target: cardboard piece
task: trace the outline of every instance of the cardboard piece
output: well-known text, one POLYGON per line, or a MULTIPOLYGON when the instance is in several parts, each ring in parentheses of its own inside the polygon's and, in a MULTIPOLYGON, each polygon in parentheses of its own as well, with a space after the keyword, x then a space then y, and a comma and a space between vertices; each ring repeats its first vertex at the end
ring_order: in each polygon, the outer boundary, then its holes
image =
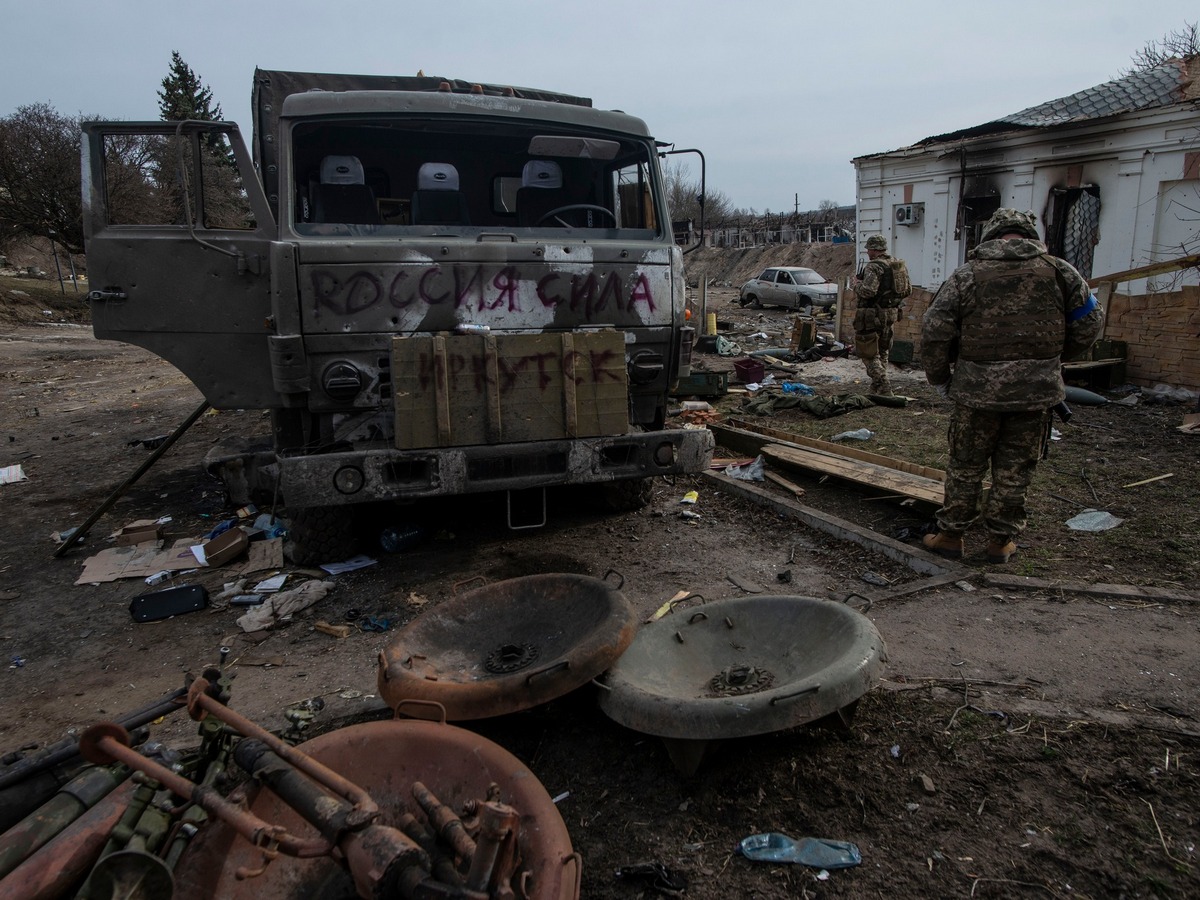
POLYGON ((150 542, 157 542, 163 538, 162 527, 156 520, 136 520, 124 526, 112 535, 117 546, 127 546, 150 542))
POLYGON ((145 544, 109 548, 85 560, 83 570, 75 584, 92 584, 109 582, 127 578, 143 578, 161 571, 176 572, 196 568, 197 562, 190 549, 197 541, 193 539, 183 539, 175 542, 170 548, 160 549, 154 544, 145 544))
MULTIPOLYGON (((143 578, 163 571, 176 572, 197 568, 198 561, 191 548, 202 543, 201 539, 189 538, 175 541, 169 548, 159 549, 156 544, 131 545, 106 549, 84 560, 82 572, 76 581, 75 585, 105 583, 128 578, 143 578)), ((250 543, 248 557, 244 562, 236 563, 226 570, 232 575, 244 575, 269 569, 278 569, 283 566, 282 539, 263 540, 250 543)))
POLYGON ((247 552, 250 542, 248 534, 239 527, 233 527, 207 542, 192 547, 192 552, 201 565, 212 567, 222 566, 238 558, 247 552))

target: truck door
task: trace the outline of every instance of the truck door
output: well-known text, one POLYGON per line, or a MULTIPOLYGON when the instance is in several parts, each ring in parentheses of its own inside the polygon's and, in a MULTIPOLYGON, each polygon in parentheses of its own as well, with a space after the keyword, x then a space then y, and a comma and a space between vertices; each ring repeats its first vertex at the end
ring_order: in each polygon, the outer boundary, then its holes
POLYGON ((269 255, 276 224, 236 124, 189 121, 185 122, 84 122, 82 148, 83 213, 93 325, 96 337, 138 344, 173 364, 191 380, 215 407, 262 408, 277 405, 268 352, 268 326, 272 312, 269 255))

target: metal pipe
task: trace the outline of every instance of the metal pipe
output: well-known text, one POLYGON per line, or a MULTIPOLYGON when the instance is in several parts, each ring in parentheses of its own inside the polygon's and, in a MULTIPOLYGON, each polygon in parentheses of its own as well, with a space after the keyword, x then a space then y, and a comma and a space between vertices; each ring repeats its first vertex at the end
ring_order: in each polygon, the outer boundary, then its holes
POLYGON ((23 861, 46 844, 101 800, 129 776, 129 770, 123 766, 90 767, 72 780, 44 804, 0 836, 0 877, 7 875, 23 861))
POLYGON ((330 841, 337 844, 361 897, 415 896, 415 886, 427 879, 431 866, 430 856, 420 846, 398 829, 369 823, 352 826, 357 811, 348 802, 331 797, 319 786, 257 739, 242 740, 233 753, 239 766, 264 783, 286 804, 330 841))
POLYGON ((352 802, 356 811, 350 818, 351 827, 373 820, 380 814, 377 804, 365 790, 239 714, 208 694, 210 683, 201 677, 194 680, 189 690, 188 701, 190 715, 199 722, 208 713, 245 736, 257 738, 280 757, 334 793, 352 802))
POLYGON ((133 780, 126 780, 38 852, 26 860, 0 881, 0 896, 22 898, 26 900, 57 900, 67 895, 91 869, 102 851, 112 829, 119 820, 134 791, 133 780))
POLYGON ((304 858, 327 855, 333 847, 327 840, 302 839, 290 834, 283 828, 271 824, 231 803, 210 787, 196 784, 133 750, 121 738, 127 737, 119 727, 111 723, 101 723, 88 729, 81 738, 80 749, 85 758, 97 764, 118 761, 149 776, 181 798, 195 803, 209 813, 220 818, 253 844, 272 854, 276 849, 288 855, 304 858))
POLYGON ((208 400, 204 400, 182 424, 154 450, 138 469, 107 497, 96 511, 80 526, 54 551, 53 556, 57 558, 61 556, 84 536, 95 522, 179 439, 209 408, 208 400))

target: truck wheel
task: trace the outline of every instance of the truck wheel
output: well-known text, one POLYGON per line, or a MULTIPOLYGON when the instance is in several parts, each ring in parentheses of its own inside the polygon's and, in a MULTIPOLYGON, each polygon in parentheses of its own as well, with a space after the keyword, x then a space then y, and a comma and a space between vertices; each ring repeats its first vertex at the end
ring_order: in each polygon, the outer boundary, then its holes
POLYGON ((352 530, 353 518, 352 508, 347 506, 303 507, 289 511, 288 539, 285 545, 285 555, 295 565, 312 566, 324 563, 344 561, 353 555, 355 547, 355 538, 352 530))
POLYGON ((612 512, 623 512, 634 511, 644 508, 650 501, 653 490, 653 484, 651 478, 633 478, 606 483, 600 486, 600 503, 603 509, 612 512))

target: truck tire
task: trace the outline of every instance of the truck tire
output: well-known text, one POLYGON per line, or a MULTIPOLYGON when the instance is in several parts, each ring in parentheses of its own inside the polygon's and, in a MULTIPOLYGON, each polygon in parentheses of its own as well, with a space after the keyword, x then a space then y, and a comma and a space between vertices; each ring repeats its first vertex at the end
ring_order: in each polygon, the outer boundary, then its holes
POLYGON ((610 482, 600 486, 600 505, 604 510, 612 512, 627 512, 642 509, 649 503, 653 492, 653 481, 649 478, 635 478, 610 482))
POLYGON ((313 566, 325 563, 344 561, 353 555, 355 548, 352 508, 347 506, 305 507, 289 510, 288 538, 285 544, 285 555, 293 564, 301 566, 313 566))

